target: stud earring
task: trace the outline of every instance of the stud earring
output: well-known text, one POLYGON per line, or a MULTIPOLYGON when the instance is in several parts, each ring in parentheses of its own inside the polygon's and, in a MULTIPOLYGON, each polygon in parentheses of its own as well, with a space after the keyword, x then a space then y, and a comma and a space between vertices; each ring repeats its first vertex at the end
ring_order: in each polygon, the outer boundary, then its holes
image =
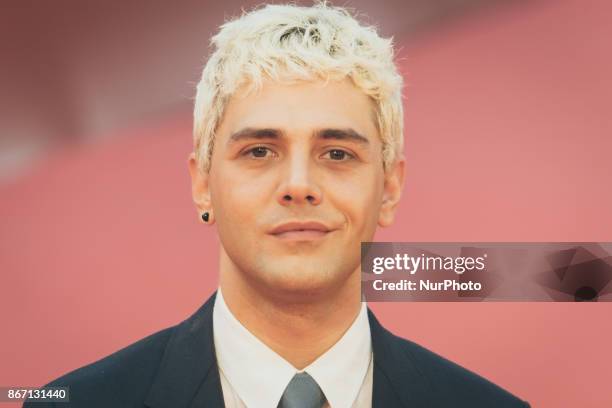
POLYGON ((209 212, 204 212, 202 215, 202 219, 204 222, 208 222, 209 220, 209 212))

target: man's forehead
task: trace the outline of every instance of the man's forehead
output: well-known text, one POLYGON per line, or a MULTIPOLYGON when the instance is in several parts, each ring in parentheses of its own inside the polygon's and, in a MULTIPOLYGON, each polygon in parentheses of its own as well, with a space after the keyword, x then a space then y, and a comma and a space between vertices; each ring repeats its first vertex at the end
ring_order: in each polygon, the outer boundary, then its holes
POLYGON ((364 143, 371 141, 378 136, 377 118, 374 101, 355 86, 349 79, 341 81, 304 81, 288 84, 279 82, 267 81, 258 89, 241 88, 229 98, 222 121, 224 133, 228 143, 247 137, 254 138, 281 138, 298 133, 311 135, 323 139, 341 139, 364 143))

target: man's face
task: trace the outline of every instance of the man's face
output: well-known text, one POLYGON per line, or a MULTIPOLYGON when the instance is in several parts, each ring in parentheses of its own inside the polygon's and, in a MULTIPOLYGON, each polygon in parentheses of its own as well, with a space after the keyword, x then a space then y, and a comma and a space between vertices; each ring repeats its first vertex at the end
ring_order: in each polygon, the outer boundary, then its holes
POLYGON ((385 226, 391 222, 401 187, 403 161, 385 174, 382 161, 382 143, 376 127, 373 102, 349 81, 338 82, 302 82, 292 85, 283 85, 267 81, 260 91, 247 94, 239 92, 230 99, 217 130, 209 174, 194 178, 194 197, 203 210, 212 210, 223 248, 233 267, 245 279, 269 290, 319 292, 338 287, 360 271, 360 241, 371 241, 377 224, 385 226))

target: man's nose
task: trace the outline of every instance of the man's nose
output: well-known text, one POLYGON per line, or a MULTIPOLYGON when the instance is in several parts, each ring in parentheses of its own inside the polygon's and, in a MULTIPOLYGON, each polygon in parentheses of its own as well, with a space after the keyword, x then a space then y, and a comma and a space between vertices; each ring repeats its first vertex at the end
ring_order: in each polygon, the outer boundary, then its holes
POLYGON ((278 193, 278 200, 280 204, 285 206, 289 205, 306 204, 318 205, 321 201, 322 197, 322 193, 319 187, 313 167, 308 158, 293 158, 287 162, 287 166, 283 168, 282 181, 278 193))

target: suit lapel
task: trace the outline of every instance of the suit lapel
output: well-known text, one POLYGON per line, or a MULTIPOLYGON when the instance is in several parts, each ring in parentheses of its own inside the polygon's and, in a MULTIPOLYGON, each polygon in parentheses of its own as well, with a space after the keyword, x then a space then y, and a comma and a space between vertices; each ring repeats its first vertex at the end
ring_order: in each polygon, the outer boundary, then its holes
POLYGON ((224 403, 214 346, 213 327, 212 321, 215 292, 200 309, 189 318, 177 326, 165 349, 160 366, 152 386, 145 400, 145 405, 154 408, 170 407, 177 408, 224 407, 224 403))
POLYGON ((427 381, 426 377, 418 370, 418 365, 409 350, 409 343, 395 336, 382 327, 370 309, 368 307, 368 315, 370 326, 374 359, 373 392, 372 408, 393 407, 407 407, 414 408, 435 406, 435 401, 432 400, 434 395, 432 387, 427 381))

